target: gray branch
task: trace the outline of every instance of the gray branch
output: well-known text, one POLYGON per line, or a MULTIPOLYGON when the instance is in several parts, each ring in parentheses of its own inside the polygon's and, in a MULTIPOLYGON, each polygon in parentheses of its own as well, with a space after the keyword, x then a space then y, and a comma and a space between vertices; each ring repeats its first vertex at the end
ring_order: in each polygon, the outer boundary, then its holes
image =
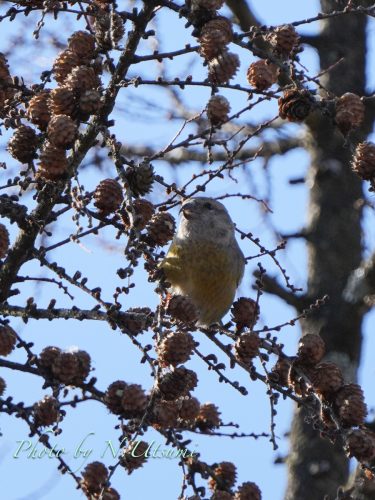
MULTIPOLYGON (((258 153, 259 148, 243 149, 236 155, 236 160, 243 160, 254 157, 256 153, 260 156, 268 158, 274 155, 282 155, 301 146, 302 142, 301 138, 297 137, 292 137, 287 139, 283 139, 276 141, 264 142, 262 151, 258 153)), ((167 161, 172 165, 177 165, 192 161, 197 161, 203 163, 207 163, 207 153, 191 149, 182 149, 180 150, 175 150, 165 155, 163 160, 167 161)), ((132 146, 123 144, 120 153, 126 157, 131 157, 135 156, 142 157, 151 157, 157 153, 157 151, 146 146, 132 146)), ((213 152, 212 159, 215 161, 223 162, 227 160, 226 152, 213 152)))
POLYGON ((346 302, 353 303, 359 303, 365 301, 366 297, 371 295, 375 295, 375 253, 367 260, 363 260, 358 268, 354 270, 350 276, 346 287, 343 292, 343 297, 346 302))

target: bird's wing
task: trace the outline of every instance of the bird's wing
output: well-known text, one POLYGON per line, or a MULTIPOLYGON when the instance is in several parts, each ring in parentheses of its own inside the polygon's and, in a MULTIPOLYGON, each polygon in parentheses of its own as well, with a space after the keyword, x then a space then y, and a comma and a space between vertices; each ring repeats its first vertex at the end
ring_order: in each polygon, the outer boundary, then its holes
POLYGON ((245 265, 246 261, 244 255, 241 250, 236 240, 235 243, 233 250, 235 251, 235 255, 236 255, 235 259, 237 270, 237 287, 239 286, 243 278, 244 274, 245 265))

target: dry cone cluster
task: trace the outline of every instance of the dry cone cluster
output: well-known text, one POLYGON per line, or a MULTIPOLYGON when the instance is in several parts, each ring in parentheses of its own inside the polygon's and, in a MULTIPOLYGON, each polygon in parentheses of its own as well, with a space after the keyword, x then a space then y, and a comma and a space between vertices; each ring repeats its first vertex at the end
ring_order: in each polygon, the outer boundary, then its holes
POLYGON ((97 461, 91 463, 87 465, 82 473, 81 487, 86 496, 95 495, 100 493, 104 484, 107 480, 109 475, 108 471, 106 467, 103 463, 97 461))
POLYGON ((99 184, 96 188, 93 196, 96 200, 94 204, 96 208, 98 208, 101 214, 108 215, 115 212, 119 209, 121 205, 123 200, 123 196, 122 189, 119 183, 114 179, 105 179, 99 183, 99 184))
POLYGON ((375 174, 375 144, 371 142, 364 142, 359 144, 355 152, 353 163, 353 170, 364 180, 370 180, 374 178, 375 174))
POLYGON ((275 379, 281 386, 290 386, 298 395, 307 395, 309 386, 313 388, 321 400, 322 410, 322 420, 328 426, 338 425, 345 430, 346 442, 346 449, 350 457, 354 456, 360 461, 367 461, 375 456, 375 434, 363 426, 367 413, 367 407, 365 403, 362 389, 354 383, 344 385, 344 378, 340 369, 335 363, 328 361, 322 361, 325 350, 324 341, 318 334, 307 334, 300 339, 297 356, 291 366, 284 360, 280 359, 272 370, 275 379), (296 367, 304 373, 307 379, 298 375, 296 367), (352 427, 359 427, 357 430, 352 427))
POLYGON ((189 323, 193 322, 198 319, 200 312, 193 302, 187 296, 176 294, 169 294, 163 301, 163 305, 165 309, 166 314, 170 315, 172 319, 176 319, 177 320, 185 323, 189 323))
POLYGON ((192 356, 195 345, 194 339, 190 333, 186 332, 173 332, 167 333, 167 334, 156 348, 156 351, 161 362, 165 367, 170 365, 175 367, 188 361, 192 356))
POLYGON ((126 175, 132 195, 136 198, 143 196, 152 191, 152 187, 154 180, 154 170, 153 165, 145 161, 134 167, 128 167, 126 170, 126 175))
POLYGON ((289 89, 283 92, 283 96, 278 99, 279 109, 279 116, 283 119, 288 119, 288 121, 300 123, 304 121, 313 113, 316 108, 316 102, 309 91, 305 89, 289 89))
POLYGON ((33 408, 34 412, 34 419, 35 425, 40 426, 50 426, 59 421, 60 419, 59 405, 58 400, 51 396, 45 396, 43 400, 35 403, 33 408))
POLYGON ((42 351, 39 357, 40 363, 49 373, 53 377, 57 379, 62 383, 66 385, 78 385, 83 383, 89 374, 91 369, 91 359, 89 355, 86 351, 80 350, 73 352, 63 352, 58 347, 49 346, 42 351))
POLYGON ((16 333, 10 326, 6 325, 2 325, 0 328, 0 356, 6 356, 10 354, 14 349, 17 342, 17 337, 16 333))
MULTIPOLYGON (((101 109, 101 82, 91 62, 95 49, 95 39, 91 34, 85 31, 76 31, 68 40, 68 48, 59 54, 54 62, 52 74, 59 85, 55 90, 39 89, 27 104, 27 111, 26 115, 30 123, 47 135, 39 154, 37 177, 54 182, 58 181, 64 174, 68 165, 66 151, 71 149, 78 135, 78 125, 80 120, 85 120, 92 114, 96 114, 101 109)), ((44 136, 37 136, 35 129, 19 124, 8 144, 8 149, 12 156, 22 163, 28 163, 36 157, 36 152, 39 146, 38 139, 44 136)), ((10 77, 5 58, 0 57, 0 78, 4 78, 9 81, 10 77)), ((2 94, 0 94, 0 105, 2 101, 2 94)))
MULTIPOLYGON (((155 213, 155 208, 153 204, 147 200, 143 198, 138 198, 133 201, 133 208, 136 215, 136 219, 133 224, 141 231, 143 230, 150 221, 152 217, 155 213)), ((121 211, 121 217, 124 224, 127 229, 130 229, 130 225, 131 226, 129 213, 125 211, 121 211)))
POLYGON ((251 64, 247 71, 247 79, 251 86, 252 86, 259 90, 263 91, 269 89, 277 80, 278 72, 278 68, 273 64, 268 64, 265 60, 261 59, 251 64))
POLYGON ((192 0, 191 7, 196 19, 196 25, 201 27, 198 39, 200 44, 200 53, 208 65, 209 74, 208 77, 212 83, 227 83, 235 76, 240 65, 240 61, 238 55, 228 51, 228 46, 233 38, 233 30, 231 21, 225 17, 218 15, 216 11, 222 7, 224 1, 205 0, 192 0))
MULTIPOLYGON (((4 54, 0 52, 0 79, 6 83, 12 84, 13 83, 11 75, 9 71, 9 67, 8 62, 4 54)), ((7 100, 13 98, 15 91, 12 87, 6 87, 3 84, 0 88, 0 117, 2 114, 2 112, 7 100)))
POLYGON ((223 96, 217 94, 217 95, 212 96, 208 102, 206 110, 207 117, 211 122, 214 125, 225 123, 228 119, 228 114, 231 108, 229 103, 227 99, 223 96))
POLYGON ((277 27, 267 38, 271 43, 273 52, 279 56, 283 56, 287 58, 294 54, 299 44, 300 38, 293 25, 288 24, 277 27))
POLYGON ((346 93, 336 101, 335 110, 335 119, 337 126, 341 132, 345 135, 360 126, 364 119, 365 108, 359 96, 355 94, 351 93, 346 93))
POLYGON ((257 321, 259 316, 259 307, 257 303, 253 299, 249 298, 242 297, 233 303, 231 310, 233 316, 233 320, 236 324, 238 329, 247 328, 253 328, 257 321))
POLYGON ((166 212, 159 212, 154 215, 149 223, 146 228, 147 234, 144 239, 151 246, 163 246, 173 239, 174 234, 176 230, 176 225, 174 217, 170 214, 166 212))

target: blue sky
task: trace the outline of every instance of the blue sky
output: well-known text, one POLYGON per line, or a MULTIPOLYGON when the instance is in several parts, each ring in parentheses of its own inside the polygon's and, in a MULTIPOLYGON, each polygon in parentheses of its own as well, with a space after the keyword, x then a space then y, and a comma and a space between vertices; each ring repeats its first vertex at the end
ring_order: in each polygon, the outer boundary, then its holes
MULTIPOLYGON (((306 221, 308 193, 304 185, 291 186, 288 180, 304 176, 309 166, 309 157, 303 150, 295 150, 281 157, 277 156, 270 161, 266 173, 261 158, 234 174, 237 183, 227 178, 213 183, 206 195, 218 196, 226 192, 251 192, 250 179, 261 198, 271 189, 270 207, 274 213, 266 220, 256 201, 232 198, 224 202, 239 228, 256 236, 270 249, 279 242, 269 223, 280 233, 291 233, 302 228, 306 221)), ((67 348, 76 346, 89 352, 95 369, 92 375, 98 378, 98 388, 103 390, 116 379, 141 384, 146 391, 153 385, 149 367, 140 363, 140 351, 126 338, 103 323, 55 321, 51 323, 31 320, 26 325, 15 319, 10 324, 25 340, 34 342, 33 352, 39 353, 47 344, 67 348)), ((245 481, 255 481, 261 488, 264 500, 282 500, 286 484, 286 467, 272 464, 276 458, 288 452, 288 440, 284 435, 289 430, 293 406, 290 401, 280 401, 276 421, 276 432, 280 449, 275 453, 267 438, 217 438, 199 435, 189 435, 205 463, 233 461, 238 469, 238 485, 245 481)), ((0 475, 4 498, 16 500, 83 498, 83 493, 75 490, 74 481, 58 472, 56 460, 47 457, 32 459, 21 453, 18 459, 13 458, 19 440, 28 440, 28 429, 21 420, 1 414, 0 475)), ((251 382, 238 368, 226 370, 226 376, 248 387, 249 395, 245 398, 225 384, 219 384, 216 376, 196 356, 186 366, 198 372, 199 383, 193 394, 201 403, 213 402, 220 408, 223 422, 240 424, 242 433, 269 433, 270 409, 265 387, 259 382, 251 382)), ((113 130, 119 140, 137 145, 147 142, 157 148, 166 147, 183 122, 164 119, 174 104, 168 91, 140 86, 120 93, 118 108, 113 114, 116 124, 113 130), (145 119, 141 117, 146 102, 151 102, 155 109, 145 119)), ((124 286, 115 271, 126 266, 123 254, 126 239, 115 240, 116 232, 109 227, 97 236, 90 236, 82 240, 83 247, 71 243, 53 251, 47 258, 64 266, 71 276, 79 268, 91 287, 102 286, 102 297, 110 300, 117 286, 124 286)), ((88 402, 73 409, 67 407, 67 415, 62 423, 63 433, 52 441, 67 450, 68 463, 75 469, 80 464, 73 454, 81 441, 88 433, 87 446, 93 449, 88 461, 101 460, 108 466, 115 463, 108 453, 101 458, 107 440, 118 442, 117 419, 98 403, 88 402)), ((183 477, 176 460, 152 459, 147 466, 129 476, 121 468, 113 477, 112 485, 124 498, 153 496, 155 500, 179 497, 183 477), (160 487, 160 477, 167 478, 160 487)), ((62 15, 57 22, 48 15, 38 43, 32 42, 31 33, 40 16, 33 13, 27 19, 28 25, 24 33, 29 42, 22 53, 10 58, 10 71, 24 76, 26 83, 38 82, 39 73, 50 68, 59 49, 50 43, 53 36, 65 44, 71 21, 62 15)), ((319 1, 300 2, 296 0, 252 2, 255 13, 264 24, 277 25, 310 17, 318 13, 319 1)), ((165 34, 158 49, 162 51, 181 48, 187 43, 196 44, 183 22, 163 8, 154 21, 156 30, 165 34)), ((7 394, 29 406, 46 394, 38 377, 1 369, 0 374, 7 382, 7 394)), ((360 378, 369 408, 375 405, 373 393, 374 371, 370 356, 375 347, 371 332, 374 327, 374 313, 366 317, 364 329, 365 338, 360 378)), ((288 242, 287 250, 279 257, 296 287, 305 286, 307 256, 304 242, 297 240, 288 242)), ((128 296, 121 296, 124 310, 133 306, 156 306, 159 298, 153 291, 155 285, 147 283, 147 275, 140 264, 132 280, 137 284, 128 296)), ((51 297, 58 299, 56 307, 71 307, 73 302, 57 288, 22 285, 21 294, 10 302, 21 305, 31 294, 40 307, 47 307, 51 297)), ((165 63, 166 75, 182 78, 191 73, 196 80, 204 77, 206 71, 198 55, 190 54, 165 63)), ((262 296, 260 325, 276 325, 290 320, 296 313, 274 297, 262 296)), ((164 161, 154 163, 157 174, 181 184, 203 168, 198 164, 182 165, 172 171, 164 161)), ((187 108, 202 111, 209 97, 209 89, 188 88, 178 92, 187 108)), ((90 192, 103 178, 116 176, 114 166, 107 160, 104 173, 93 166, 82 171, 81 181, 90 192)), ((274 116, 277 112, 274 104, 266 102, 241 119, 243 124, 258 122, 274 116)), ((277 335, 291 356, 295 353, 300 328, 288 326, 277 335)), ((76 231, 70 215, 65 215, 47 245, 62 240, 76 231)), ((256 261, 248 267, 238 295, 255 298, 253 271, 256 261)), ((155 61, 131 68, 130 75, 155 78, 161 69, 155 61)), ((365 216, 366 252, 372 252, 375 242, 373 213, 368 209, 365 216)), ((254 58, 234 45, 232 50, 241 56, 242 65, 234 83, 246 83, 246 69, 254 58)), ((221 93, 229 99, 233 113, 246 106, 246 94, 226 90, 221 93)), ((17 19, 11 24, 6 20, 2 22, 4 50, 12 44, 17 32, 17 19)), ((306 48, 300 60, 315 75, 319 63, 314 50, 306 48)), ((96 303, 80 291, 69 287, 79 307, 91 309, 96 303)), ((374 58, 374 20, 369 20, 369 69, 374 58)), ((206 355, 213 352, 213 346, 198 332, 193 335, 200 344, 199 349, 206 355)), ((28 263, 22 270, 23 275, 44 276, 47 271, 28 263)), ((142 43, 139 54, 151 53, 156 43, 150 39, 142 43)), ((156 185, 150 201, 161 202, 167 195, 156 185)), ((256 247, 242 240, 241 247, 247 256, 257 253, 256 247)), ((319 26, 315 23, 297 28, 300 33, 316 33, 319 26)), ((25 363, 24 352, 16 349, 8 359, 25 363)), ((277 275, 277 268, 264 257, 262 263, 271 275, 277 275)), ((17 163, 5 152, 1 161, 6 161, 9 169, 18 167, 17 163)), ((148 430, 147 441, 162 442, 155 430, 148 430)), ((154 343, 149 332, 139 338, 143 344, 154 343)), ((26 194, 21 202, 33 207, 32 195, 26 194)), ((291 135, 297 132, 297 127, 290 125, 282 133, 291 135)), ((4 145, 11 135, 9 130, 0 139, 0 145, 4 145)), ((17 229, 10 225, 11 240, 16 237, 17 229)), ((374 84, 374 74, 369 70, 369 86, 374 84)), ((276 139, 277 133, 270 130, 269 139, 276 139)), ((85 24, 81 21, 73 29, 83 29, 85 24)), ((127 2, 121 2, 120 9, 126 9, 127 2)), ((177 219, 178 208, 171 212, 177 219)), ((215 351, 221 361, 227 361, 215 351)), ((185 494, 193 495, 189 488, 185 494)), ((90 166, 90 156, 85 163, 90 166)), ((256 138, 251 144, 258 145, 256 138)))

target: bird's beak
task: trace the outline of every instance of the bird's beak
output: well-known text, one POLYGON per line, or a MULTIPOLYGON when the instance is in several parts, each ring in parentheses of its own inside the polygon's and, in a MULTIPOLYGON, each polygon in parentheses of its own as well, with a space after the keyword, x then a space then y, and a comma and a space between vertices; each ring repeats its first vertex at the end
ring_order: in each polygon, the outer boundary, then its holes
POLYGON ((179 213, 181 213, 182 212, 184 217, 187 219, 191 218, 191 214, 192 214, 195 212, 193 203, 185 203, 181 208, 179 213))

